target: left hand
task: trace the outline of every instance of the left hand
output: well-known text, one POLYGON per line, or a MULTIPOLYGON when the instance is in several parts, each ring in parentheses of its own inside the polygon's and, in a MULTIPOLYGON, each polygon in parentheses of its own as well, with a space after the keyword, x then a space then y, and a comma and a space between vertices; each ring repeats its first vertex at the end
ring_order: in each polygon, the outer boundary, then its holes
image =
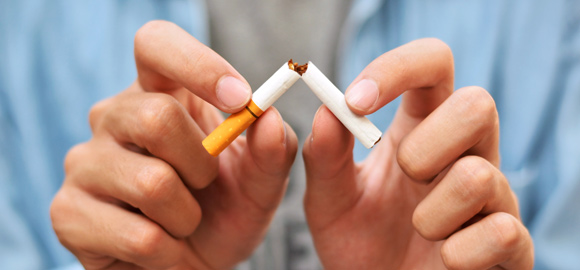
POLYGON ((486 91, 477 87, 467 87, 453 92, 453 59, 450 49, 442 42, 431 38, 409 43, 379 57, 365 69, 347 90, 347 101, 352 110, 360 114, 371 114, 404 92, 402 103, 392 123, 382 140, 364 162, 355 165, 352 157, 353 137, 343 125, 323 106, 316 115, 311 135, 304 147, 304 156, 307 173, 307 189, 305 197, 305 210, 317 251, 324 266, 329 269, 489 269, 531 269, 533 265, 533 245, 530 235, 520 220, 517 200, 506 179, 499 169, 499 123, 494 101, 486 91), (365 93, 359 96, 353 95, 359 82, 365 93))

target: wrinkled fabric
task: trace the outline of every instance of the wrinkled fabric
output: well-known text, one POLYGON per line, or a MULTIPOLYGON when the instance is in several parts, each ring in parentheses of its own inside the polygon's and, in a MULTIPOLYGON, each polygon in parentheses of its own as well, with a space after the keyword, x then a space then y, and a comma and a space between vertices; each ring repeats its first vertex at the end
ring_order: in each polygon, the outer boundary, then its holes
MULTIPOLYGON (((337 68, 339 83, 343 90, 368 63, 385 52, 412 40, 424 37, 437 37, 448 43, 454 52, 456 88, 472 85, 482 86, 492 94, 497 104, 501 126, 501 167, 519 198, 523 221, 530 230, 535 243, 536 269, 572 269, 580 264, 580 234, 576 231, 580 220, 580 212, 575 209, 580 203, 580 111, 580 69, 578 65, 580 45, 580 5, 574 1, 483 1, 431 1, 359 0, 354 3, 342 33, 337 68)), ((133 57, 133 38, 136 30, 149 20, 162 19, 173 21, 203 42, 208 41, 207 20, 204 5, 198 1, 175 0, 159 1, 150 0, 114 1, 28 0, 30 1, 0 1, 0 269, 48 269, 60 267, 80 267, 72 255, 61 246, 51 228, 48 210, 52 198, 62 183, 64 175, 62 165, 67 150, 75 144, 89 139, 91 135, 87 119, 89 108, 97 101, 113 95, 130 85, 136 76, 133 57)), ((387 128, 399 103, 395 101, 369 117, 382 129, 387 128)), ((363 159, 368 152, 358 144, 354 153, 358 161, 363 159)))

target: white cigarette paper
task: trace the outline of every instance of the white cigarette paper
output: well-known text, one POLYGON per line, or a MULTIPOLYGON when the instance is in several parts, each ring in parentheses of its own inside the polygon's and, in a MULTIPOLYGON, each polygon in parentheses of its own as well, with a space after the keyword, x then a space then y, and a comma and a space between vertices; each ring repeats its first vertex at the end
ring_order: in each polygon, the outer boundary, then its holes
POLYGON ((263 111, 265 111, 281 96, 301 77, 296 71, 290 69, 287 63, 285 63, 265 82, 252 94, 252 99, 257 106, 263 111))
POLYGON ((202 144, 211 156, 217 156, 246 129, 301 77, 297 72, 290 68, 289 64, 284 64, 281 68, 276 71, 263 85, 253 93, 252 99, 244 109, 231 115, 223 122, 202 141, 202 144))
POLYGON ((381 139, 382 133, 369 119, 364 116, 358 115, 351 111, 346 102, 344 95, 312 62, 309 62, 306 72, 302 74, 302 78, 314 93, 357 139, 367 148, 371 148, 381 139))

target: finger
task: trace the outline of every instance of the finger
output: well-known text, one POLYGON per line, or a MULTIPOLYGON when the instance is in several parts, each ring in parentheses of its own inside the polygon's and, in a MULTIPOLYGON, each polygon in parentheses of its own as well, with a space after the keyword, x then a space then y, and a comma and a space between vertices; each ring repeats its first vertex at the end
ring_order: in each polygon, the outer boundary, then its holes
POLYGON ((221 110, 230 113, 238 111, 249 102, 251 95, 251 87, 237 71, 219 55, 173 23, 162 21, 151 21, 143 26, 137 33, 135 37, 135 56, 139 77, 139 81, 146 90, 153 91, 169 91, 184 87, 221 110))
MULTIPOLYGON (((182 88, 172 92, 168 93, 180 103, 188 112, 191 117, 204 133, 208 134, 216 128, 224 119, 223 115, 214 107, 208 103, 197 97, 187 90, 182 88)), ((100 126, 101 127, 105 119, 103 116, 113 108, 117 108, 114 105, 119 102, 124 102, 126 98, 132 98, 136 95, 141 95, 144 91, 136 81, 123 92, 116 96, 102 100, 92 106, 89 116, 89 123, 94 134, 100 126)))
MULTIPOLYGON (((196 96, 185 88, 181 88, 174 91, 168 91, 164 92, 174 97, 180 104, 182 104, 192 118, 205 134, 211 133, 218 125, 224 121, 224 115, 212 105, 196 96)), ((142 93, 143 89, 137 83, 131 86, 139 89, 136 91, 142 93)))
POLYGON ((481 157, 473 156, 466 156, 454 163, 445 176, 425 198, 417 206, 413 214, 413 224, 416 230, 426 239, 435 241, 444 239, 479 215, 486 215, 497 212, 506 212, 518 218, 518 211, 516 202, 507 180, 497 168, 481 157))
POLYGON ((495 166, 499 166, 499 122, 494 102, 490 95, 483 89, 476 87, 466 87, 457 91, 434 111, 400 142, 397 154, 397 160, 402 170, 411 178, 418 181, 429 181, 451 163, 462 155, 474 155, 481 156, 495 166))
POLYGON ((424 117, 441 103, 453 91, 453 56, 448 46, 440 40, 428 38, 411 42, 386 53, 376 59, 366 67, 347 89, 345 94, 347 103, 354 112, 365 115, 372 113, 387 104, 406 91, 402 106, 405 112, 414 117, 424 117))
POLYGON ((108 257, 135 264, 150 269, 166 269, 178 263, 185 249, 184 243, 173 238, 155 223, 140 215, 129 212, 113 204, 101 201, 76 188, 68 187, 61 190, 54 199, 51 209, 51 216, 53 220, 53 226, 61 242, 75 254, 87 269, 101 269, 115 262, 115 259, 107 260, 102 258, 108 257))
POLYGON ((201 143, 205 135, 188 114, 185 108, 171 96, 159 93, 151 93, 141 94, 127 93, 119 97, 117 101, 110 104, 109 109, 102 113, 100 127, 94 128, 96 136, 100 136, 104 133, 110 134, 119 142, 126 145, 134 144, 173 166, 183 181, 191 188, 201 188, 207 186, 215 177, 217 173, 217 160, 208 154, 201 143), (101 129, 107 132, 100 132, 101 129))
POLYGON ((248 181, 240 181, 240 190, 254 200, 261 208, 272 212, 277 206, 284 192, 288 175, 295 158, 298 146, 298 139, 291 127, 284 122, 278 110, 273 107, 266 111, 267 115, 262 115, 255 124, 250 127, 247 132, 247 137, 249 154, 252 158, 243 159, 241 166, 241 170, 242 179, 248 179, 248 181))
POLYGON ((77 146, 71 150, 67 156, 67 176, 78 179, 77 184, 86 191, 104 198, 114 198, 124 202, 139 210, 150 219, 158 224, 174 237, 183 237, 191 235, 201 220, 201 211, 200 207, 172 167, 168 164, 156 158, 146 156, 127 150, 113 142, 94 141, 77 146), (76 164, 79 160, 83 160, 83 164, 76 164))
POLYGON ((319 109, 314 118, 311 135, 306 141, 303 151, 307 180, 307 187, 304 202, 307 217, 315 215, 321 227, 330 222, 337 216, 355 203, 362 191, 362 184, 357 182, 355 175, 356 170, 352 154, 354 142, 353 136, 329 110, 323 105, 319 109))
MULTIPOLYGON (((232 180, 220 184, 229 185, 234 185, 239 192, 228 192, 228 197, 221 193, 208 193, 206 189, 200 196, 212 202, 208 207, 204 207, 205 214, 203 222, 195 233, 195 243, 196 249, 209 264, 218 269, 234 264, 249 256, 254 247, 258 245, 264 235, 276 209, 281 201, 287 184, 289 172, 297 150, 297 137, 290 127, 285 124, 277 110, 271 107, 247 130, 247 144, 237 144, 230 146, 229 151, 223 153, 223 158, 220 165, 230 169, 221 176, 232 180), (244 243, 241 245, 234 245, 230 243, 244 243)), ((214 184, 207 189, 217 188, 214 184)))
POLYGON ((501 269, 533 269, 533 246, 531 238, 527 230, 520 221, 513 216, 506 213, 499 212, 489 215, 478 222, 454 234, 442 245, 441 252, 443 260, 448 269, 488 269, 498 265, 501 269))

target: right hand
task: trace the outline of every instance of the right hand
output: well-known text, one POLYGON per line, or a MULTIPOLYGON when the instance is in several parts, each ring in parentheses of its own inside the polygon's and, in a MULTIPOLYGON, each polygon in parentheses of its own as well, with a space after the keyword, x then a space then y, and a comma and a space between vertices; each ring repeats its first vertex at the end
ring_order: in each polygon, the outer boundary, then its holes
POLYGON ((135 36, 135 55, 138 72, 138 80, 121 94, 94 105, 90 114, 90 123, 93 133, 92 139, 71 149, 65 160, 66 179, 51 205, 51 215, 55 231, 61 242, 76 256, 86 269, 215 269, 230 268, 249 256, 261 241, 286 188, 289 172, 297 150, 297 137, 275 109, 268 110, 247 130, 247 138, 239 137, 218 158, 210 157, 200 142, 224 119, 216 108, 229 113, 242 110, 251 97, 250 85, 225 60, 174 24, 156 20, 143 26, 135 36))
POLYGON ((312 134, 303 147, 307 178, 307 185, 304 203, 306 216, 320 260, 326 268, 333 269, 533 269, 533 243, 528 231, 521 221, 516 197, 499 167, 499 120, 494 101, 487 91, 478 87, 466 87, 453 92, 454 73, 453 58, 450 48, 441 41, 429 38, 411 42, 386 53, 371 62, 355 80, 346 93, 346 100, 355 113, 363 115, 373 113, 402 94, 401 104, 382 140, 364 161, 355 164, 352 153, 354 144, 353 136, 326 107, 322 107, 314 118, 312 134))

